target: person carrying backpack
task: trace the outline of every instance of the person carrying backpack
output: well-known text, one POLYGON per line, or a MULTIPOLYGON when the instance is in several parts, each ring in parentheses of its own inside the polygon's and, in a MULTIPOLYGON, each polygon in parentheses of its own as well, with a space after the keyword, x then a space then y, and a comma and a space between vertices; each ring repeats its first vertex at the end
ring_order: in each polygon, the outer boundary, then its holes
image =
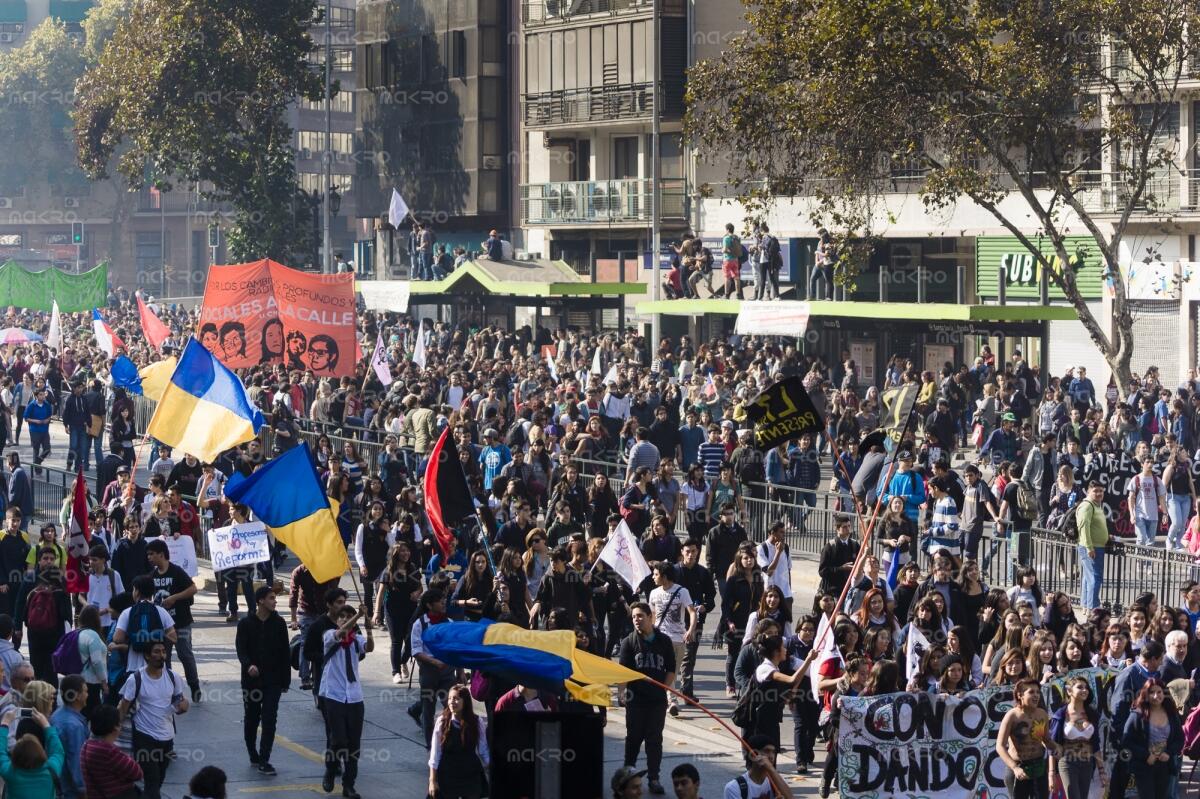
POLYGON ((782 265, 781 247, 778 239, 771 234, 767 225, 763 224, 759 226, 755 252, 755 300, 779 299, 779 276, 782 265))
POLYGON ((70 627, 73 617, 70 601, 63 588, 62 573, 57 566, 57 554, 54 549, 46 547, 39 550, 36 571, 23 579, 16 603, 14 620, 25 629, 29 638, 29 660, 34 669, 36 678, 57 687, 58 679, 53 666, 53 653, 64 633, 70 627))
POLYGON ((146 665, 146 654, 151 644, 158 642, 176 643, 177 637, 174 621, 166 610, 153 601, 156 591, 153 579, 148 575, 142 575, 134 579, 133 588, 134 604, 119 615, 113 635, 113 644, 128 646, 125 674, 116 681, 112 683, 114 689, 121 689, 128 675, 137 671, 146 665))
POLYGON ((1029 534, 1040 510, 1036 492, 1030 484, 1023 479, 1024 463, 1018 460, 1011 464, 1010 474, 1012 478, 1006 486, 1001 498, 1000 511, 1000 519, 996 524, 997 534, 1002 535, 1007 527, 1009 536, 1016 532, 1017 557, 1009 563, 1011 569, 1018 563, 1029 563, 1029 534))
POLYGON ((739 300, 743 298, 740 272, 742 263, 748 261, 748 255, 740 239, 734 232, 735 228, 732 223, 727 223, 725 227, 726 233, 722 241, 722 253, 723 259, 722 270, 725 282, 724 287, 724 297, 730 299, 735 288, 739 300))
POLYGON ((159 799, 169 766, 174 758, 175 715, 186 713, 189 707, 184 680, 165 666, 168 647, 166 640, 157 639, 150 642, 142 652, 145 665, 131 672, 122 689, 118 709, 122 721, 131 718, 133 756, 143 770, 145 786, 143 799, 159 799))

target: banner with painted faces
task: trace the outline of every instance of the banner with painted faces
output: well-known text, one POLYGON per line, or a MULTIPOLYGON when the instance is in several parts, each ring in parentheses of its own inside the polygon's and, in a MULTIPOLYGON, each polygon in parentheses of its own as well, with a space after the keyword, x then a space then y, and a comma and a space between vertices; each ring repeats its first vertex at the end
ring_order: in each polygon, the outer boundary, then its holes
POLYGON ((207 283, 196 336, 225 365, 234 369, 283 363, 290 370, 311 371, 319 377, 353 376, 356 356, 354 274, 348 273, 327 275, 303 272, 266 259, 254 263, 212 266, 207 283))

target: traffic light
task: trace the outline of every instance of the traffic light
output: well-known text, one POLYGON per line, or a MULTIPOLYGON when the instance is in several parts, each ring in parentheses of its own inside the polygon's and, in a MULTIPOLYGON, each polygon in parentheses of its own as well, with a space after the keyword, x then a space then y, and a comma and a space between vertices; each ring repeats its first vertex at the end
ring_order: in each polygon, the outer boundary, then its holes
POLYGON ((71 243, 74 245, 82 245, 84 242, 84 222, 72 222, 71 243))
POLYGON ((220 229, 219 224, 213 223, 208 225, 208 246, 211 248, 216 248, 220 246, 220 229))

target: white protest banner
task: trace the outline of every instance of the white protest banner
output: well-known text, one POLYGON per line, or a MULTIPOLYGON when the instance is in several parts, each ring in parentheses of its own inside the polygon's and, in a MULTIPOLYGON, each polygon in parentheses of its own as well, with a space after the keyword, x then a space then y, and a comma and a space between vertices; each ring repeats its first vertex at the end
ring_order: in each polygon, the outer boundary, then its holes
MULTIPOLYGON (((861 697, 842 697, 838 739, 838 785, 841 796, 870 796, 880 799, 1010 799, 1004 780, 1008 768, 997 754, 996 740, 1001 722, 1013 703, 1013 685, 987 687, 956 696, 921 691, 861 697)), ((1109 744, 1109 697, 1117 672, 1101 669, 1081 669, 1056 678, 1042 687, 1043 703, 1051 715, 1065 703, 1067 686, 1077 678, 1085 678, 1091 690, 1088 705, 1098 719, 1105 762, 1112 764, 1116 757, 1109 744)))
POLYGON ((249 522, 209 530, 207 534, 212 565, 216 572, 240 566, 247 566, 270 560, 270 541, 264 524, 260 522, 249 522))
POLYGON ((636 591, 651 571, 639 548, 635 537, 624 520, 622 520, 600 553, 598 557, 607 564, 636 591))
POLYGON ((808 303, 794 300, 779 300, 775 301, 742 301, 735 324, 735 332, 739 335, 772 335, 800 337, 804 335, 810 315, 810 307, 808 303))
POLYGON ((362 295, 366 309, 378 311, 407 312, 409 304, 411 287, 408 280, 371 280, 356 282, 355 288, 362 295))
POLYGON ((148 538, 147 541, 164 540, 168 548, 170 562, 182 568, 189 577, 196 577, 199 572, 194 540, 189 535, 181 535, 177 538, 167 537, 163 539, 157 538, 148 538))

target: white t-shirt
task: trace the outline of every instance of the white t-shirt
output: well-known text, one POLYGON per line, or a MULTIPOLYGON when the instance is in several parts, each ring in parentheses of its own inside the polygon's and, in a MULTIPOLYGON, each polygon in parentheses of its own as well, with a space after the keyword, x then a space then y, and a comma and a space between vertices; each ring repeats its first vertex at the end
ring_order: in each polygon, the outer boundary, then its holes
POLYGON ((132 702, 136 692, 137 698, 133 713, 133 726, 138 732, 160 741, 173 741, 175 731, 173 718, 175 714, 171 698, 177 694, 185 695, 183 680, 166 668, 157 680, 153 678, 142 668, 140 693, 137 687, 137 680, 132 670, 122 689, 122 698, 132 702))
POLYGON ((659 587, 652 590, 649 597, 649 603, 654 613, 654 618, 657 628, 671 639, 673 643, 682 643, 687 629, 685 609, 693 603, 686 587, 676 584, 669 591, 659 587))
MULTIPOLYGON (((768 577, 767 586, 777 586, 782 591, 785 598, 793 597, 790 578, 791 564, 790 550, 788 552, 785 543, 785 554, 781 557, 774 573, 768 577)), ((768 541, 760 544, 756 549, 758 565, 764 570, 764 576, 767 576, 765 570, 775 556, 775 546, 768 541)))
MULTIPOLYGON (((757 799, 761 797, 768 799, 772 796, 772 787, 769 777, 764 778, 763 783, 755 783, 748 772, 740 776, 746 782, 748 789, 746 796, 750 799, 757 799)), ((724 799, 739 799, 743 796, 737 778, 726 783, 723 795, 724 799)))
POLYGON ((122 593, 125 589, 120 574, 108 566, 104 575, 88 575, 88 581, 87 604, 99 607, 102 626, 106 627, 111 625, 113 621, 109 613, 109 604, 114 593, 122 593))
POLYGON ((1159 499, 1165 496, 1166 492, 1165 485, 1158 476, 1146 477, 1140 474, 1129 480, 1129 492, 1133 499, 1136 518, 1147 520, 1157 520, 1159 516, 1159 499))
MULTIPOLYGON (((134 651, 131 645, 127 652, 126 671, 131 673, 145 666, 146 662, 143 653, 134 651)), ((174 627, 174 622, 167 610, 157 604, 156 607, 164 632, 174 627)), ((126 608, 121 614, 117 621, 117 629, 125 632, 128 636, 128 627, 131 608, 126 608)))

